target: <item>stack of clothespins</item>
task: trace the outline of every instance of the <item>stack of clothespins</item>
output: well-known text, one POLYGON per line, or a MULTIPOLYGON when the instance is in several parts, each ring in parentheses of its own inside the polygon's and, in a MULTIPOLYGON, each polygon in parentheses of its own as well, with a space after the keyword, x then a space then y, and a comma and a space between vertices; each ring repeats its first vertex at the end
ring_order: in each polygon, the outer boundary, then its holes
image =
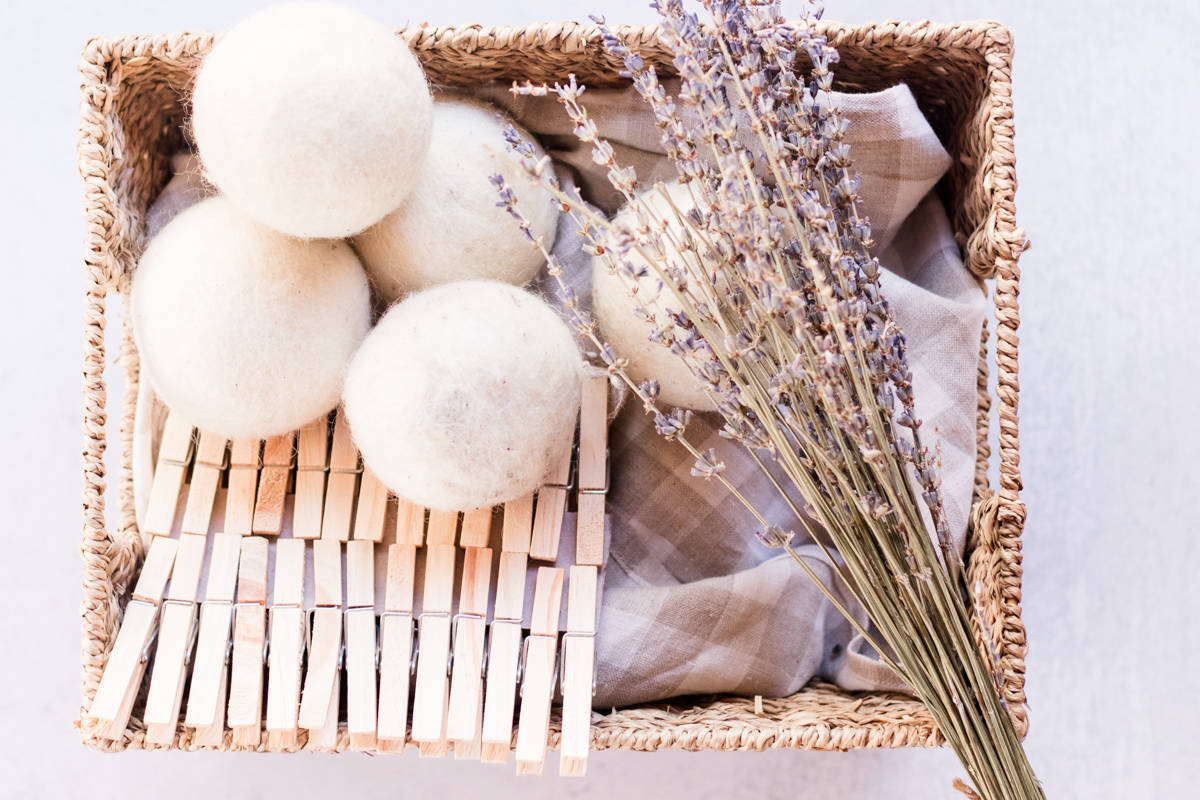
POLYGON ((540 774, 544 769, 553 705, 561 701, 560 774, 584 775, 589 746, 600 572, 605 554, 605 495, 608 483, 606 377, 585 378, 577 445, 539 492, 504 504, 501 516, 488 508, 461 513, 424 509, 392 496, 362 465, 341 412, 282 437, 231 442, 196 429, 175 414, 166 420, 142 530, 149 546, 89 714, 113 740, 142 728, 148 744, 215 746, 230 739, 233 746, 271 750, 338 749, 397 752, 413 743, 424 757, 447 755, 503 763, 514 749, 519 774, 540 774), (574 492, 576 512, 567 513, 574 492))

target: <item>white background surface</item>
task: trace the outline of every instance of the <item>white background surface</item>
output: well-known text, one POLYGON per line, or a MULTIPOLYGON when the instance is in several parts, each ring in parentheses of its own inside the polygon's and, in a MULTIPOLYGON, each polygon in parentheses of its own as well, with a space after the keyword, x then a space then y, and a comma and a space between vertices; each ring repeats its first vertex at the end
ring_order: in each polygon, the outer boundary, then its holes
MULTIPOLYGON (((1027 664, 1032 722, 1028 748, 1051 798, 1195 797, 1197 756, 1197 569, 1198 427, 1196 235, 1200 221, 1195 146, 1200 61, 1192 37, 1200 17, 1195 4, 966 0, 829 0, 829 17, 842 20, 999 18, 1013 29, 1017 46, 1015 93, 1019 174, 1018 216, 1035 246, 1022 260, 1021 421, 1028 518, 1024 610, 1031 646, 1027 664)), ((154 753, 103 756, 80 746, 70 724, 78 710, 80 318, 81 192, 74 159, 78 52, 88 35, 226 28, 255 6, 226 0, 183 4, 125 0, 5 4, 0 30, 5 88, 0 97, 3 170, 4 298, 0 392, 4 405, 0 477, 0 506, 7 521, 0 558, 0 798, 405 797, 657 797, 949 798, 958 766, 946 751, 596 754, 586 781, 516 779, 508 769, 442 759, 154 753)), ((640 0, 450 0, 412 2, 354 2, 387 22, 520 23, 605 12, 612 21, 643 22, 652 17, 640 0)))

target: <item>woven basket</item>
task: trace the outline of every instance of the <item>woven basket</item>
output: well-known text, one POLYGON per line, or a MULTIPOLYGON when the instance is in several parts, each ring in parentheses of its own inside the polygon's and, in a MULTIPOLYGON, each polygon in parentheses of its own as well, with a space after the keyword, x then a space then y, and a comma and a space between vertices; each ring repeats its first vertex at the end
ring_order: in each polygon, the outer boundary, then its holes
MULTIPOLYGON (((970 535, 968 584, 993 651, 1000 655, 1004 697, 1021 733, 1027 728, 1024 683, 1025 632, 1020 615, 1021 535, 1025 514, 1020 492, 1017 413, 1018 257, 1026 242, 1014 219, 1015 178, 1010 74, 1011 38, 1006 28, 987 22, 942 25, 891 23, 857 26, 822 24, 842 58, 836 73, 841 89, 877 90, 906 81, 954 161, 940 188, 968 269, 989 288, 995 304, 999 487, 989 487, 989 350, 985 326, 979 369, 978 458, 970 535)), ((130 274, 145 243, 143 216, 170 174, 170 155, 181 147, 186 98, 193 75, 216 38, 206 33, 93 39, 86 45, 81 65, 82 97, 78 153, 85 190, 86 221, 83 392, 83 505, 82 712, 92 703, 143 550, 134 519, 131 463, 133 416, 138 383, 138 361, 128 317, 122 318, 119 366, 125 375, 121 412, 120 511, 113 520, 105 512, 106 386, 106 302, 111 292, 127 300, 130 274)), ((870 747, 936 746, 942 741, 924 705, 902 695, 845 692, 826 684, 813 684, 789 697, 756 703, 740 697, 639 706, 593 717, 593 748, 759 750, 784 747, 829 750, 870 747)), ((590 86, 619 83, 618 66, 602 51, 596 27, 545 22, 524 27, 417 27, 401 31, 435 85, 464 86, 494 79, 552 81, 573 73, 590 86)), ((621 28, 626 39, 665 75, 672 72, 656 26, 621 28)), ((83 741, 104 751, 146 747, 141 722, 135 718, 121 742, 102 739, 82 714, 83 741)), ((558 743, 557 721, 551 720, 551 745, 558 743)), ((338 747, 349 742, 343 725, 338 747)), ((192 746, 185 732, 177 746, 192 746)))

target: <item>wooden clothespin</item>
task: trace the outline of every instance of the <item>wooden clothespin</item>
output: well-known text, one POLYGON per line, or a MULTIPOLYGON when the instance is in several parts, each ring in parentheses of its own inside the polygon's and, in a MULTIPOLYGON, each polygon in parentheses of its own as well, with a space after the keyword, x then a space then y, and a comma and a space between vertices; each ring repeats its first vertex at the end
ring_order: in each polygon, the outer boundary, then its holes
POLYGON ((413 597, 414 593, 416 545, 409 543, 399 543, 389 546, 384 610, 380 623, 380 651, 377 747, 381 752, 398 752, 403 750, 406 739, 410 686, 414 652, 413 597))
MULTIPOLYGON (((152 535, 150 547, 115 639, 88 714, 102 723, 100 735, 110 739, 122 739, 150 656, 150 647, 160 625, 160 607, 179 547, 178 540, 167 539, 175 525, 175 518, 188 466, 191 462, 194 442, 192 426, 177 414, 168 414, 158 449, 158 457, 142 527, 143 533, 152 535)), ((168 680, 163 678, 161 690, 155 696, 155 716, 167 717, 168 680)), ((175 648, 175 639, 185 635, 175 626, 182 613, 176 610, 168 614, 171 621, 169 650, 175 648)), ((186 589, 187 579, 180 579, 180 592, 186 589)), ((161 729, 155 729, 159 739, 164 735, 161 729)))
POLYGON ((196 598, 206 547, 206 536, 187 532, 179 537, 168 591, 161 607, 158 638, 143 719, 146 726, 146 741, 151 744, 168 745, 175 740, 185 681, 196 625, 196 598))
POLYGON ((237 572, 241 549, 241 536, 223 533, 213 535, 208 575, 205 590, 205 599, 201 606, 185 724, 197 729, 195 743, 202 746, 220 745, 223 736, 225 703, 228 681, 228 663, 237 572))
POLYGON ((177 551, 177 540, 155 536, 147 553, 131 598, 127 605, 102 677, 88 715, 102 724, 99 733, 104 738, 118 740, 124 737, 130 713, 145 671, 149 647, 157 628, 159 609, 177 551))
POLYGON ((385 590, 385 607, 380 620, 380 648, 377 749, 382 752, 402 752, 408 737, 408 712, 413 674, 416 670, 416 649, 413 609, 416 552, 425 542, 425 508, 396 497, 395 543, 388 550, 387 582, 385 590))
POLYGON ((428 517, 428 527, 426 535, 426 543, 430 546, 454 546, 457 539, 460 518, 458 512, 439 511, 430 509, 428 517))
POLYGON ((465 512, 464 511, 460 539, 460 545, 465 548, 482 547, 487 547, 491 536, 491 525, 493 517, 493 509, 489 506, 474 510, 465 512))
POLYGON ((280 534, 283 527, 284 509, 289 477, 295 454, 295 431, 266 439, 264 446, 252 528, 254 534, 274 537, 280 534))
POLYGON ((502 552, 522 553, 527 556, 529 552, 532 532, 534 498, 532 494, 509 502, 504 505, 504 510, 502 528, 502 552))
POLYGON ((542 566, 538 571, 531 617, 530 635, 525 639, 524 666, 521 688, 521 702, 515 750, 518 774, 540 775, 543 771, 546 754, 550 712, 555 687, 558 628, 563 586, 563 569, 542 566))
POLYGON ((532 524, 532 496, 507 503, 504 509, 501 552, 496 584, 496 597, 490 630, 481 740, 481 760, 490 763, 503 763, 507 761, 511 747, 514 715, 523 630, 526 576, 532 524))
POLYGON ((329 435, 329 421, 326 415, 300 428, 298 438, 295 495, 295 502, 293 514, 293 537, 300 539, 316 539, 321 534, 328 465, 329 435))
POLYGON ((192 458, 194 439, 192 426, 179 415, 172 412, 167 416, 162 435, 151 490, 141 529, 143 533, 158 536, 167 536, 171 534, 175 522, 179 498, 187 471, 192 458))
POLYGON ((375 604, 375 546, 373 541, 356 539, 346 544, 346 569, 345 654, 347 689, 347 724, 352 750, 370 750, 376 747, 377 705, 377 650, 375 604))
POLYGON ((297 746, 297 721, 301 687, 301 666, 306 643, 306 621, 303 607, 306 546, 305 540, 282 538, 276 542, 275 565, 272 605, 269 612, 269 636, 266 726, 269 748, 275 750, 291 750, 297 746))
POLYGON ((335 421, 321 533, 321 538, 345 542, 350 538, 350 534, 360 469, 358 452, 353 443, 344 411, 339 408, 335 421))
POLYGON ((343 643, 342 551, 341 542, 336 539, 323 538, 312 542, 315 606, 311 612, 311 635, 308 659, 298 717, 299 727, 309 729, 310 746, 324 746, 322 733, 326 732, 332 715, 335 738, 336 731, 343 643))
POLYGON ((454 643, 448 714, 446 729, 447 739, 455 745, 455 758, 479 758, 481 748, 483 659, 492 565, 492 549, 485 547, 465 547, 464 561, 457 612, 453 621, 453 635, 454 643))
POLYGON ((446 718, 448 695, 448 663, 450 654, 451 618, 457 550, 455 544, 459 513, 430 510, 421 612, 418 618, 418 651, 411 738, 418 743, 421 756, 444 756, 448 750, 446 735, 446 718))
POLYGON ((364 468, 362 474, 354 518, 353 539, 375 542, 382 542, 388 507, 388 490, 370 471, 364 468))
MULTIPOLYGON (((208 432, 200 432, 186 502, 180 527, 181 533, 168 591, 161 610, 158 640, 143 719, 147 727, 146 741, 153 744, 167 745, 174 741, 182 702, 186 674, 197 634, 197 590, 202 570, 215 499, 227 458, 227 439, 208 432)), ((178 476, 178 464, 168 464, 162 480, 173 489, 178 476)))
POLYGON ((590 740, 591 710, 594 685, 595 640, 598 580, 598 567, 586 565, 570 567, 569 575, 567 617, 566 631, 563 636, 561 688, 562 700, 562 724, 559 774, 566 776, 584 776, 586 772, 590 740))
POLYGON ((609 483, 609 466, 607 442, 607 426, 608 377, 602 374, 585 377, 582 390, 579 453, 576 564, 600 567, 603 561, 605 501, 609 483))
POLYGON ((259 474, 262 464, 262 440, 258 439, 233 440, 230 449, 230 458, 223 533, 250 535, 253 531, 253 525, 259 474))
POLYGON ((263 687, 263 671, 266 655, 267 585, 269 545, 267 539, 254 536, 242 537, 237 586, 237 600, 234 616, 227 725, 232 729, 233 745, 245 747, 258 746, 261 738, 263 687))
POLYGON ((573 488, 572 481, 573 447, 567 447, 551 478, 552 483, 542 486, 537 495, 536 513, 534 521, 529 556, 533 559, 553 562, 558 558, 559 543, 563 521, 567 506, 568 492, 573 488))
POLYGON ((227 440, 223 437, 201 430, 195 457, 181 529, 182 533, 188 533, 204 535, 209 531, 216 493, 220 485, 222 474, 228 463, 227 440))
POLYGON ((609 459, 607 443, 608 380, 604 374, 586 377, 582 390, 581 405, 576 563, 571 569, 567 613, 567 630, 563 637, 562 668, 562 735, 560 743, 560 775, 583 776, 586 772, 590 738, 591 705, 594 687, 595 642, 599 569, 603 562, 605 501, 609 485, 609 459))
POLYGON ((412 545, 416 547, 422 547, 425 541, 425 520, 426 510, 422 507, 409 502, 401 498, 397 498, 397 505, 395 535, 396 543, 412 545))

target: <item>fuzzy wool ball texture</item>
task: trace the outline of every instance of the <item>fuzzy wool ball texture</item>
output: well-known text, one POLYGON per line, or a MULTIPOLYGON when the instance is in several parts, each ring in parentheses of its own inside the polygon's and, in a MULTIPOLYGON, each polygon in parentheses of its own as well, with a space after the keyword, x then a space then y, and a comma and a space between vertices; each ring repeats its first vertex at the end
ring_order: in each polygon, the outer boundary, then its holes
POLYGON ((366 339, 351 365, 343 399, 351 430, 366 466, 396 494, 414 503, 441 510, 464 510, 492 505, 521 497, 537 489, 571 444, 578 411, 582 360, 571 332, 557 314, 538 297, 508 284, 491 281, 467 281, 447 284, 414 294, 390 309, 366 339))
POLYGON ((241 214, 224 196, 205 200, 180 213, 151 241, 133 275, 131 311, 143 372, 160 398, 174 411, 199 428, 232 438, 263 437, 292 431, 337 406, 349 361, 370 328, 371 308, 367 277, 351 248, 342 241, 295 239, 262 225, 241 214))
MULTIPOLYGON (((687 363, 667 347, 648 338, 654 329, 669 324, 667 310, 680 311, 680 303, 666 286, 660 288, 660 282, 653 271, 637 280, 637 299, 626 288, 630 279, 621 277, 611 268, 609 260, 603 254, 593 257, 592 289, 593 313, 603 339, 612 346, 617 355, 628 360, 628 374, 637 382, 653 378, 659 382, 661 404, 699 410, 713 410, 713 404, 704 391, 705 384, 693 374, 687 363), (656 316, 653 324, 638 314, 642 304, 656 316)), ((658 218, 668 220, 668 227, 678 232, 681 226, 668 204, 655 189, 649 189, 640 197, 658 218)), ((664 186, 675 207, 685 213, 695 206, 687 185, 675 183, 664 186)), ((634 210, 626 207, 613 218, 616 225, 632 229, 638 225, 634 210)), ((647 262, 634 250, 624 259, 636 267, 647 266, 647 262)), ((664 237, 664 247, 676 263, 682 263, 679 252, 664 237)))
MULTIPOLYGON (((539 251, 528 242, 513 218, 497 204, 497 194, 488 177, 499 172, 518 197, 519 208, 532 224, 532 233, 552 246, 559 214, 558 205, 546 191, 533 186, 509 157, 503 130, 509 123, 494 107, 471 101, 447 99, 434 102, 432 143, 413 190, 400 207, 353 240, 379 296, 390 304, 409 292, 456 280, 491 279, 518 285, 528 284, 545 262, 539 251)), ((520 128, 516 129, 528 142, 534 140, 520 128)))
POLYGON ((250 16, 223 37, 206 57, 197 76, 193 96, 193 129, 206 177, 247 214, 276 229, 299 237, 345 237, 362 231, 399 206, 413 186, 428 147, 432 120, 432 101, 423 72, 407 45, 389 28, 351 9, 325 4, 288 4, 269 7, 250 16))

